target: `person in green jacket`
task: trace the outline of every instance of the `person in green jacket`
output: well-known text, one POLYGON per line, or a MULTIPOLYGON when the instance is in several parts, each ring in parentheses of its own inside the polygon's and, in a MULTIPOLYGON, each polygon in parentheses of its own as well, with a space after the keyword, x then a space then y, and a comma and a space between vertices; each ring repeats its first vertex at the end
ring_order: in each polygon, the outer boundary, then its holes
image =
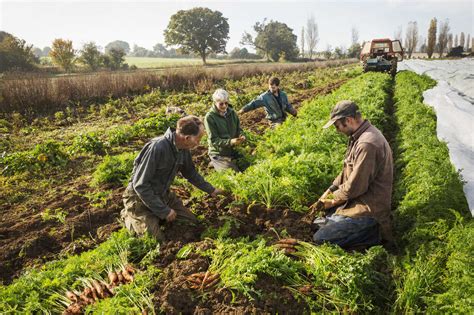
POLYGON ((238 172, 240 169, 236 164, 236 160, 239 156, 234 147, 241 145, 247 139, 242 134, 239 117, 232 107, 229 104, 229 93, 223 89, 219 89, 214 92, 213 97, 214 104, 206 115, 204 120, 206 131, 208 136, 209 154, 213 167, 218 171, 222 171, 229 168, 238 172))
POLYGON ((246 105, 238 113, 241 114, 264 106, 266 113, 266 117, 271 123, 272 128, 276 127, 284 122, 286 118, 288 113, 296 117, 297 116, 297 112, 291 105, 288 100, 287 94, 279 88, 280 82, 279 78, 275 77, 271 77, 269 80, 269 90, 268 90, 246 105))

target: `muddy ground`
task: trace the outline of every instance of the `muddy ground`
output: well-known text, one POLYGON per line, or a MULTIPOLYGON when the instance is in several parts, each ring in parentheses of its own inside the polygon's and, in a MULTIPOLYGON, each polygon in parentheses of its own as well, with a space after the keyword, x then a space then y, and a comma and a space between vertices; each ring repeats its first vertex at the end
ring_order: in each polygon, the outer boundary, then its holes
MULTIPOLYGON (((112 189, 111 197, 104 206, 96 206, 84 195, 95 192, 87 183, 72 179, 68 182, 55 190, 61 193, 53 193, 50 197, 46 196, 41 204, 35 205, 37 209, 63 209, 68 213, 63 223, 56 220, 44 220, 39 212, 30 211, 21 204, 5 205, 1 212, 0 229, 0 282, 8 284, 27 267, 42 264, 66 254, 76 254, 95 247, 121 226, 118 220, 122 204, 121 197, 124 187, 102 187, 106 189, 112 189)), ((301 239, 310 237, 309 225, 301 221, 302 216, 287 209, 265 209, 256 206, 243 209, 237 207, 223 208, 211 200, 198 202, 207 203, 194 207, 209 219, 209 224, 222 224, 215 215, 224 213, 244 223, 231 232, 232 237, 261 234, 273 235, 269 228, 286 229, 291 236, 301 239)), ((261 134, 269 127, 263 108, 243 115, 241 119, 243 128, 261 134)), ((297 109, 305 100, 329 93, 348 80, 342 80, 322 88, 309 89, 300 94, 295 94, 290 100, 297 109)), ((225 307, 229 294, 221 291, 215 299, 223 303, 194 304, 190 302, 190 307, 182 312, 187 312, 195 308, 199 312, 205 313, 209 311, 221 312, 234 311, 225 307)), ((194 150, 194 161, 200 169, 207 169, 209 162, 206 147, 200 146, 194 150)), ((174 312, 173 307, 185 307, 185 303, 179 299, 179 295, 160 295, 159 304, 169 305, 169 310, 174 312), (168 301, 167 298, 180 300, 178 304, 168 301)), ((170 238, 176 240, 164 245, 164 251, 168 247, 177 248, 181 241, 187 242, 200 240, 193 238, 200 235, 197 230, 188 238, 178 242, 171 229, 168 233, 170 238)), ((250 305, 246 304, 236 312, 266 311, 266 305, 253 305, 254 308, 246 309, 250 305)), ((186 262, 180 261, 175 262, 174 258, 162 266, 172 274, 173 264, 178 265, 186 262)), ((264 282, 271 286, 273 280, 264 282)), ((178 232, 176 236, 182 237, 182 233, 178 232)), ((291 310, 281 309, 283 313, 291 310)), ((200 269, 192 264, 191 268, 200 269)))
MULTIPOLYGON (((195 253, 190 254, 186 259, 176 259, 176 254, 186 244, 192 242, 199 251, 212 247, 212 242, 202 239, 201 235, 209 226, 216 228, 221 226, 226 222, 226 218, 231 218, 234 223, 228 235, 233 238, 242 237, 254 238, 258 235, 264 235, 268 240, 269 245, 278 240, 279 236, 285 231, 289 237, 310 242, 312 233, 310 226, 311 219, 309 215, 295 212, 287 208, 267 209, 263 206, 255 205, 250 206, 234 204, 231 197, 222 197, 217 200, 210 198, 205 198, 195 205, 196 213, 205 216, 206 220, 197 226, 187 228, 183 235, 183 228, 178 225, 172 225, 166 228, 165 232, 166 240, 160 248, 160 255, 155 265, 162 270, 162 274, 153 290, 154 294, 154 302, 157 311, 169 314, 181 313, 185 314, 242 313, 251 314, 270 313, 299 314, 306 312, 306 303, 296 300, 292 294, 283 284, 272 278, 261 274, 255 288, 263 294, 260 298, 252 300, 238 294, 233 297, 232 292, 225 288, 213 289, 201 291, 189 288, 186 278, 195 273, 207 271, 210 263, 207 258, 195 253)), ((177 191, 181 198, 186 198, 186 191, 177 191)))

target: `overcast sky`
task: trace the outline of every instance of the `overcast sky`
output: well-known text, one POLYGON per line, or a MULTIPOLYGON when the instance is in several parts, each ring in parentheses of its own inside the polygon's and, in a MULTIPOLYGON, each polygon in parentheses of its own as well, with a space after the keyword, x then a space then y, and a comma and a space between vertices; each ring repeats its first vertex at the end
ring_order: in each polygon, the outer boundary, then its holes
POLYGON ((50 46, 55 37, 73 40, 75 48, 80 48, 86 42, 93 41, 102 47, 114 40, 123 40, 128 42, 132 48, 134 44, 150 49, 158 42, 164 43, 163 31, 167 26, 170 16, 180 10, 201 6, 220 11, 228 20, 230 28, 227 50, 237 47, 244 31, 252 31, 253 24, 266 18, 286 23, 298 37, 309 16, 314 15, 319 28, 320 41, 316 50, 325 50, 328 44, 334 47, 342 45, 349 47, 351 40, 351 29, 354 25, 358 29, 360 41, 383 37, 393 37, 397 28, 402 25, 404 33, 409 21, 417 21, 420 35, 426 37, 430 19, 435 17, 439 20, 449 19, 452 34, 464 33, 474 35, 474 0, 416 1, 405 0, 321 1, 169 1, 102 1, 98 2, 84 1, 14 1, 0 0, 0 30, 8 32, 38 47, 50 46))

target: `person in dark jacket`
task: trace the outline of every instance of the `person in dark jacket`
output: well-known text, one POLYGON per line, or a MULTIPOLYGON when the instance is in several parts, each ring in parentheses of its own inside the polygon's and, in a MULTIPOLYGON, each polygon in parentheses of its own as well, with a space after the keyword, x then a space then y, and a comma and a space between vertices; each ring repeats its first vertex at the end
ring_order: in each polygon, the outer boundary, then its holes
POLYGON ((208 136, 209 154, 213 167, 218 171, 229 169, 239 172, 239 168, 235 162, 239 155, 235 148, 243 143, 247 139, 242 134, 239 117, 232 107, 229 104, 229 95, 224 89, 219 89, 214 92, 213 97, 214 104, 206 115, 204 120, 206 131, 208 136))
POLYGON ((178 172, 195 186, 213 196, 224 193, 221 189, 216 188, 206 181, 195 169, 189 150, 197 146, 205 132, 204 127, 200 119, 194 116, 185 116, 178 121, 176 130, 169 128, 164 135, 153 139, 145 145, 135 160, 131 179, 123 195, 124 208, 121 212, 121 217, 127 229, 141 236, 146 232, 160 240, 165 240, 160 227, 164 222, 171 222, 177 219, 185 222, 196 223, 197 219, 194 214, 185 207, 182 202, 169 188, 178 172))
POLYGON ((271 123, 272 128, 276 127, 284 122, 286 118, 288 113, 296 117, 297 116, 297 112, 292 106, 289 102, 287 94, 279 88, 280 82, 279 78, 275 77, 271 77, 269 80, 269 88, 268 90, 246 105, 238 112, 241 114, 264 106, 266 113, 266 117, 271 123))

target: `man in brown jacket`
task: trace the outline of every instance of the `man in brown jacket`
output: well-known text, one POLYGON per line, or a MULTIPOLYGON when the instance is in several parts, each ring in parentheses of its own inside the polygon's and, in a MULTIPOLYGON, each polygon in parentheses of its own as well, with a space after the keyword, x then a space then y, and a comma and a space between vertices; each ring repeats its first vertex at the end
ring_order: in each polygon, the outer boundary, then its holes
POLYGON ((319 221, 320 228, 313 236, 314 241, 318 243, 327 242, 337 244, 344 248, 376 245, 382 243, 389 243, 393 242, 391 226, 391 199, 393 176, 393 162, 391 148, 381 132, 368 121, 363 119, 356 104, 351 101, 345 100, 337 103, 331 111, 331 118, 324 128, 334 125, 338 132, 345 134, 350 139, 345 156, 343 170, 336 178, 331 186, 320 199, 326 210, 334 213, 319 221), (331 194, 333 198, 327 198, 331 194))

